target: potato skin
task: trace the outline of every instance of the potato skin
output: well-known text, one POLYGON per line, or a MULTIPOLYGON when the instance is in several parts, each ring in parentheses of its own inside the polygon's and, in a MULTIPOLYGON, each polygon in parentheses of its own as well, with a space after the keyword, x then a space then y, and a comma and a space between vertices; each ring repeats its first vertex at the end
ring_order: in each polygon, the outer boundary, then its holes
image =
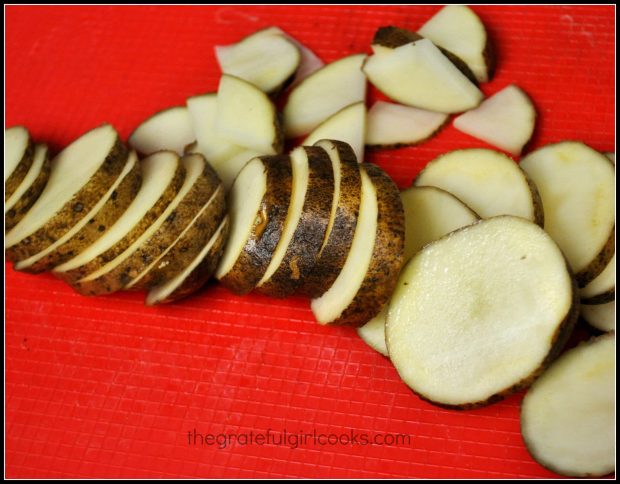
POLYGON ((90 179, 75 193, 73 197, 40 228, 34 232, 6 250, 7 261, 15 262, 28 258, 45 249, 55 242, 66 233, 89 212, 111 187, 122 171, 129 155, 129 150, 117 135, 115 143, 103 162, 90 179))
POLYGON ((534 216, 533 222, 538 225, 542 228, 544 228, 544 210, 541 197, 537 188, 534 182, 525 171, 521 168, 521 173, 525 178, 532 196, 534 216))
POLYGON ((283 230, 290 202, 292 189, 292 164, 288 155, 259 156, 266 170, 267 184, 266 191, 261 203, 249 238, 234 265, 219 281, 232 292, 239 295, 247 294, 254 289, 264 274, 270 262, 283 230))
POLYGON ((578 286, 582 288, 589 284, 593 280, 603 271, 615 253, 615 226, 614 226, 605 244, 599 253, 587 267, 581 271, 575 274, 578 286))
POLYGON ((334 189, 334 176, 331 160, 323 148, 315 146, 306 146, 302 148, 307 152, 309 173, 307 190, 299 222, 291 239, 280 265, 267 282, 257 287, 256 291, 273 297, 284 298, 294 293, 314 267, 316 263, 329 221, 334 189))
POLYGON ((186 173, 184 166, 178 159, 176 170, 172 179, 164 192, 154 205, 150 208, 142 219, 118 242, 107 250, 90 261, 79 267, 63 272, 53 272, 54 275, 71 285, 99 268, 118 256, 126 249, 161 215, 180 189, 183 183, 186 173))
POLYGON ((81 294, 92 296, 112 293, 124 288, 130 282, 141 273, 168 248, 182 232, 211 197, 221 182, 215 171, 199 153, 185 156, 198 157, 204 162, 204 167, 202 172, 188 192, 156 231, 130 255, 126 259, 113 269, 92 280, 78 280, 72 284, 73 288, 81 294))
MULTIPOLYGON (((28 142, 26 148, 22 157, 15 169, 8 178, 5 184, 5 202, 7 201, 19 186, 26 176, 34 160, 34 149, 35 151, 34 142, 28 133, 28 142)), ((5 228, 5 233, 9 229, 5 228)))
POLYGON ((50 253, 29 266, 24 267, 21 271, 35 274, 50 270, 74 257, 104 234, 107 229, 122 215, 134 199, 140 188, 142 179, 141 174, 140 163, 136 161, 135 165, 125 177, 100 209, 81 230, 63 244, 50 253))
POLYGON ((604 303, 612 302, 615 298, 615 287, 597 295, 586 298, 582 298, 581 301, 582 304, 591 305, 606 304, 604 303))
POLYGON ((15 204, 5 215, 5 233, 12 229, 21 220, 36 201, 45 187, 49 178, 51 167, 48 151, 38 176, 15 204))
POLYGON ((333 225, 324 246, 320 252, 314 266, 299 288, 299 293, 314 298, 320 296, 334 283, 346 261, 354 235, 358 217, 361 194, 361 180, 358 163, 355 154, 350 146, 342 141, 330 140, 336 149, 340 158, 341 165, 340 196, 333 225))
POLYGON ((340 317, 329 324, 361 326, 378 314, 390 298, 396 285, 404 260, 404 243, 405 231, 404 211, 399 190, 391 178, 377 166, 368 163, 360 164, 360 169, 364 169, 375 187, 377 195, 378 215, 376 237, 370 264, 361 286, 353 300, 343 312, 340 317))

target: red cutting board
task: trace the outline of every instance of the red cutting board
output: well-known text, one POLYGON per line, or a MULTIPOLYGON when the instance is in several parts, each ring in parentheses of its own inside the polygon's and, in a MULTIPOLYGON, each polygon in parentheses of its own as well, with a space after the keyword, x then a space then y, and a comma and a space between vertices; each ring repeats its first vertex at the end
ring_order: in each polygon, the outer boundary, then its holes
MULTIPOLYGON (((352 329, 323 327, 314 322, 306 300, 295 297, 282 301, 254 295, 238 298, 215 284, 188 300, 164 307, 146 308, 139 292, 92 298, 81 297, 52 276, 17 274, 6 264, 5 476, 9 477, 226 477, 230 478, 301 477, 363 478, 382 477, 483 478, 553 477, 530 457, 519 434, 519 406, 522 394, 477 411, 447 411, 421 401, 401 382, 389 361, 366 346, 352 329), (360 442, 363 435, 384 445, 351 444, 352 435, 360 442), (388 445, 396 433, 408 436, 403 442, 388 445), (219 434, 236 435, 225 442, 219 434)), ((439 6, 238 6, 170 7, 150 6, 76 7, 6 6, 5 10, 6 126, 26 124, 35 138, 59 149, 84 132, 108 120, 126 137, 141 120, 161 109, 184 102, 189 95, 215 90, 220 73, 213 54, 213 45, 233 42, 260 28, 276 24, 315 51, 326 62, 355 52, 367 52, 375 28, 392 24, 416 30, 439 6)), ((531 95, 540 114, 532 147, 566 139, 579 139, 602 151, 615 150, 615 6, 474 6, 495 39, 499 56, 497 76, 481 89, 489 95, 514 82, 531 95)), ((486 146, 448 126, 434 139, 416 148, 370 153, 366 160, 379 164, 404 188, 427 162, 439 154, 455 148, 486 146)))

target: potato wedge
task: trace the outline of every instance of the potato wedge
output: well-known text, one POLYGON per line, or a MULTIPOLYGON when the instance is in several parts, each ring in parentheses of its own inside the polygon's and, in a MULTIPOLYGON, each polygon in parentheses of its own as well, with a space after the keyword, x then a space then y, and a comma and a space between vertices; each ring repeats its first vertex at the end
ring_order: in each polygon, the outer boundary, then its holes
POLYGON ((451 193, 461 200, 479 215, 484 218, 500 215, 516 215, 532 221, 540 225, 544 222, 543 205, 535 185, 513 160, 498 151, 484 149, 463 149, 446 153, 433 160, 419 173, 414 182, 415 186, 435 186, 451 193))
POLYGON ((580 309, 580 313, 584 320, 591 326, 601 331, 607 332, 614 331, 616 326, 615 299, 609 302, 600 304, 581 304, 580 309))
POLYGON ((441 407, 463 409, 480 407, 494 402, 529 385, 548 365, 562 349, 577 319, 578 301, 575 283, 562 252, 542 228, 520 217, 498 216, 462 228, 426 246, 412 258, 404 268, 389 306, 386 328, 386 341, 390 357, 402 380, 420 397, 441 407))
POLYGON ((55 242, 83 219, 115 182, 125 166, 129 153, 127 148, 121 141, 115 129, 108 123, 88 132, 73 142, 53 159, 51 171, 47 184, 37 200, 26 214, 14 228, 5 235, 6 258, 13 262, 25 259, 43 250, 55 242))
POLYGON ((10 198, 20 185, 28 173, 33 162, 34 152, 34 144, 27 129, 21 126, 16 126, 5 130, 4 178, 5 194, 5 202, 10 198))
POLYGON ((527 448, 533 458, 543 466, 564 476, 583 477, 604 476, 615 471, 615 414, 616 410, 615 393, 615 334, 608 334, 591 340, 571 349, 558 358, 527 392, 521 406, 521 432, 527 448))
POLYGON ((171 150, 182 156, 185 147, 196 139, 194 133, 191 117, 188 110, 185 106, 175 106, 158 112, 145 120, 136 128, 130 136, 128 141, 129 145, 142 155, 147 156, 161 150, 171 150))
POLYGON ((545 212, 545 220, 544 227, 564 252, 576 275, 579 286, 584 287, 603 271, 615 252, 615 168, 608 158, 580 142, 566 141, 539 148, 522 159, 520 166, 534 182, 540 194, 545 212))

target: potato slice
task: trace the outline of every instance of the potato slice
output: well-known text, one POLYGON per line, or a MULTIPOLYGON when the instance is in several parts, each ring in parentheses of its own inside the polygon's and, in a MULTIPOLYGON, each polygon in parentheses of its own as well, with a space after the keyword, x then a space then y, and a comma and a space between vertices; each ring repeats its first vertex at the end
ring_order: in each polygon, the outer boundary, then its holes
POLYGON ((366 54, 355 54, 331 63, 316 71, 302 81, 291 91, 283 111, 284 127, 286 137, 296 137, 308 134, 328 118, 345 107, 352 104, 365 101, 366 93, 366 79, 360 69, 366 58, 366 54))
POLYGON ((478 139, 482 140, 515 156, 520 155, 524 147, 529 141, 533 135, 537 114, 531 99, 522 89, 515 85, 511 84, 485 100, 476 108, 456 117, 453 124, 455 128, 478 139))
POLYGON ((471 69, 479 82, 487 82, 492 78, 495 67, 495 56, 493 47, 482 21, 469 7, 461 5, 448 5, 440 10, 418 30, 419 34, 429 39, 438 46, 445 48, 452 52, 465 62, 471 69))
POLYGON ((438 133, 448 120, 449 115, 382 101, 376 101, 368 112, 365 143, 369 148, 396 148, 415 145, 424 142, 438 133))
POLYGON ((220 81, 217 97, 217 111, 215 125, 215 130, 217 134, 242 147, 266 154, 275 154, 281 152, 283 147, 283 138, 276 110, 274 105, 266 94, 252 84, 236 77, 228 75, 223 75, 220 81))
POLYGON ((378 314, 391 296, 403 262, 404 240, 404 213, 398 190, 391 178, 375 165, 360 164, 362 181, 361 198, 358 221, 349 253, 345 264, 332 286, 321 296, 312 300, 311 308, 319 324, 346 324, 360 327, 378 314))
POLYGON ((389 306, 386 328, 386 341, 390 358, 404 382, 423 399, 446 408, 474 408, 492 403, 529 385, 562 349, 576 321, 578 306, 575 284, 561 251, 549 236, 538 226, 520 217, 498 216, 460 229, 425 247, 412 258, 404 268, 389 306))
MULTIPOLYGON (((410 187, 400 193, 403 205, 405 217, 405 237, 404 260, 406 264, 409 259, 426 245, 459 228, 475 223, 480 218, 470 208, 453 195, 439 188, 422 186, 424 187, 410 187)), ((374 349, 384 355, 389 356, 385 340, 385 323, 387 316, 388 305, 386 304, 380 313, 363 326, 358 329, 359 336, 374 349)))
POLYGON ((366 129, 366 108, 364 102, 359 102, 345 107, 324 121, 303 141, 302 145, 312 145, 321 140, 325 139, 342 141, 348 144, 353 150, 357 159, 361 164, 364 160, 364 144, 366 129))
POLYGON ((549 233, 564 252, 576 276, 580 287, 584 287, 602 272, 615 252, 615 174, 614 165, 603 155, 582 143, 570 141, 547 145, 527 155, 521 162, 521 166, 537 186, 543 203, 545 214, 545 230, 549 233))
POLYGON ((330 218, 334 188, 334 178, 331 159, 322 147, 305 146, 294 149, 290 154, 292 165, 292 189, 291 198, 283 230, 268 267, 255 289, 259 292, 275 297, 283 298, 294 293, 313 269, 316 264, 330 218))
POLYGON ((428 39, 423 39, 416 42, 403 45, 388 52, 381 52, 368 58, 363 66, 363 70, 371 83, 381 92, 398 103, 429 110, 446 113, 454 113, 468 110, 479 105, 484 97, 481 91, 445 57, 439 49, 428 39))
POLYGON ((252 291, 264 275, 283 232, 292 192, 292 169, 290 157, 284 155, 259 157, 252 160, 241 170, 230 191, 228 201, 231 221, 230 232, 223 256, 214 275, 223 285, 236 294, 242 295, 252 291))
POLYGON ((167 303, 187 297, 193 294, 198 290, 203 287, 213 274, 221 257, 226 240, 229 224, 229 220, 227 215, 222 221, 216 231, 198 254, 185 269, 173 278, 162 284, 151 289, 148 294, 146 300, 146 304, 150 306, 156 304, 167 303))
POLYGON ((568 351, 555 361, 549 368, 530 388, 521 404, 521 432, 527 448, 533 458, 543 466, 561 475, 579 477, 604 476, 615 471, 615 415, 616 411, 615 392, 615 334, 609 334, 591 340, 568 351))
POLYGON ((609 152, 604 153, 604 154, 615 166, 615 153, 609 152))
POLYGON ((361 181, 357 158, 351 147, 342 141, 332 140, 321 140, 314 145, 323 148, 331 159, 334 184, 330 215, 324 238, 315 264, 311 272, 307 274, 298 290, 303 294, 314 298, 319 296, 334 283, 345 263, 352 243, 357 223, 361 193, 361 181))
POLYGON ((43 250, 26 259, 17 262, 14 267, 17 270, 33 273, 38 273, 50 270, 74 257, 104 234, 107 229, 121 216, 133 201, 140 188, 142 180, 140 167, 136 153, 132 150, 122 172, 114 183, 89 212, 64 235, 43 250))
POLYGON ((580 309, 580 313, 584 320, 591 326, 601 331, 608 332, 615 331, 615 322, 616 318, 615 309, 615 299, 609 302, 600 304, 581 304, 580 309))
POLYGON ((138 126, 129 137, 129 145, 141 154, 146 156, 161 150, 169 150, 174 151, 179 155, 183 154, 184 148, 196 139, 194 133, 191 117, 186 106, 177 106, 160 111, 147 119, 138 126))
POLYGON ((10 198, 20 185, 28 173, 33 162, 34 152, 34 145, 27 129, 21 126, 16 126, 5 130, 4 176, 5 192, 5 202, 10 198))
POLYGON ((5 232, 11 230, 25 215, 39 197, 48 181, 51 167, 47 145, 35 145, 33 161, 27 174, 19 185, 5 203, 5 232))
POLYGON ((215 54, 223 74, 234 76, 253 84, 267 94, 279 92, 287 83, 291 81, 301 61, 301 55, 297 46, 286 37, 270 29, 264 29, 248 36, 237 43, 231 45, 215 47, 215 54))
POLYGON ((126 250, 103 266, 74 283, 72 287, 82 294, 87 295, 108 294, 122 289, 137 276, 147 269, 152 262, 157 260, 164 252, 174 242, 193 219, 195 215, 208 201, 220 185, 220 179, 201 154, 191 154, 183 157, 181 161, 186 171, 186 177, 179 191, 161 214, 126 250))
POLYGON ((584 287, 580 289, 580 295, 582 304, 600 304, 609 302, 615 300, 615 287, 616 279, 615 252, 603 271, 594 279, 584 287))
POLYGON ((186 175, 185 167, 179 162, 178 154, 168 151, 161 151, 150 156, 141 161, 142 181, 139 191, 131 203, 118 219, 98 238, 91 244, 85 247, 71 259, 53 269, 56 276, 71 284, 104 266, 123 252, 160 217, 181 188, 186 175))
POLYGON ((415 186, 435 186, 453 194, 483 218, 499 215, 516 215, 542 225, 544 219, 543 208, 536 186, 512 159, 499 152, 486 149, 464 149, 453 151, 440 156, 431 162, 419 173, 414 182, 415 186))
POLYGON ((6 258, 14 262, 28 258, 50 246, 83 219, 115 182, 124 168, 129 152, 127 148, 121 141, 116 131, 111 125, 105 124, 83 135, 68 146, 52 160, 51 171, 48 181, 42 193, 27 213, 13 229, 5 235, 6 258))

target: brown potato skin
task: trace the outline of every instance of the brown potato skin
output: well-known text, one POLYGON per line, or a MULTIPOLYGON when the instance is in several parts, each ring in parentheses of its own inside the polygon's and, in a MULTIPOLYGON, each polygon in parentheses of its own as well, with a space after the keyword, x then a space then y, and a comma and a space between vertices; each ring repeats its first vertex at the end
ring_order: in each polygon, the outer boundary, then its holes
MULTIPOLYGON (((385 26, 377 29, 371 43, 393 49, 409 43, 415 42, 425 38, 415 32, 392 26, 385 26)), ((466 63, 459 57, 450 51, 439 46, 436 46, 460 72, 468 78, 474 85, 478 86, 478 82, 474 74, 466 63)))
POLYGON ((115 258, 131 245, 163 212, 173 199, 181 187, 185 177, 186 171, 179 159, 175 173, 167 188, 154 205, 150 208, 142 219, 119 241, 113 246, 87 263, 68 271, 62 272, 53 272, 54 275, 71 285, 75 283, 80 279, 95 271, 99 268, 115 258))
POLYGON ((116 267, 95 279, 87 281, 76 281, 72 285, 75 290, 82 294, 91 296, 112 293, 124 288, 130 282, 141 273, 167 249, 177 238, 211 197, 221 182, 215 171, 200 154, 192 154, 185 157, 199 158, 203 161, 204 167, 202 172, 188 192, 156 231, 130 255, 116 267))
POLYGON ((161 304, 173 302, 187 297, 199 290, 206 284, 214 273, 221 258, 228 235, 229 223, 227 216, 225 223, 220 234, 205 257, 199 264, 186 278, 181 285, 166 298, 155 303, 156 304, 161 304))
POLYGON ((532 196, 533 207, 534 211, 534 217, 533 222, 538 225, 542 228, 544 228, 544 210, 541 197, 537 188, 534 182, 525 171, 521 168, 521 172, 525 178, 532 196))
POLYGON ((377 192, 378 215, 376 236, 370 264, 361 286, 353 300, 343 312, 339 318, 328 324, 361 326, 378 314, 390 298, 396 285, 404 260, 404 247, 405 229, 404 210, 398 188, 390 177, 376 165, 365 163, 360 165, 360 169, 364 169, 370 178, 377 192))
POLYGON ((334 283, 346 261, 354 235, 358 217, 361 194, 361 179, 356 155, 348 144, 341 141, 329 140, 335 147, 340 158, 341 165, 340 196, 333 225, 324 246, 318 255, 315 265, 307 275, 299 288, 299 293, 313 298, 320 296, 334 283))
MULTIPOLYGON (((28 136, 28 142, 26 148, 22 157, 15 169, 8 178, 5 184, 5 202, 8 200, 19 186, 26 176, 34 160, 34 143, 29 134, 28 136)), ((9 230, 6 228, 5 232, 9 230)))
POLYGON ((612 302, 615 298, 615 287, 613 288, 591 297, 581 299, 581 304, 591 305, 606 304, 604 303, 612 302))
POLYGON ((12 229, 21 220, 36 201, 45 187, 49 178, 51 167, 48 151, 38 176, 15 204, 5 215, 5 233, 12 229))
POLYGON ((586 268, 575 274, 576 279, 579 287, 582 288, 589 284, 593 280, 603 271, 615 253, 615 226, 614 226, 607 241, 599 253, 586 268))
POLYGON ((307 153, 309 174, 307 189, 301 215, 297 226, 279 266, 269 279, 255 289, 259 293, 279 298, 284 298, 294 293, 313 269, 316 263, 329 221, 334 189, 334 176, 331 160, 323 148, 315 146, 305 146, 301 148, 307 153))
POLYGON ((132 169, 124 178, 100 209, 81 230, 63 244, 50 253, 29 266, 21 269, 21 271, 34 274, 52 270, 55 267, 71 259, 102 236, 108 228, 114 224, 132 202, 140 188, 142 180, 140 165, 138 160, 132 169))
POLYGON ((283 230, 290 202, 292 187, 292 164, 288 155, 260 156, 266 170, 267 182, 266 191, 257 213, 256 221, 245 245, 234 265, 219 281, 232 292, 239 295, 243 295, 252 291, 261 279, 268 267, 283 230))
POLYGON ((115 143, 103 162, 91 178, 75 193, 73 197, 40 228, 34 232, 6 250, 6 257, 8 261, 15 262, 28 258, 45 249, 56 241, 66 233, 89 212, 111 187, 122 171, 129 155, 129 150, 117 135, 115 143))

